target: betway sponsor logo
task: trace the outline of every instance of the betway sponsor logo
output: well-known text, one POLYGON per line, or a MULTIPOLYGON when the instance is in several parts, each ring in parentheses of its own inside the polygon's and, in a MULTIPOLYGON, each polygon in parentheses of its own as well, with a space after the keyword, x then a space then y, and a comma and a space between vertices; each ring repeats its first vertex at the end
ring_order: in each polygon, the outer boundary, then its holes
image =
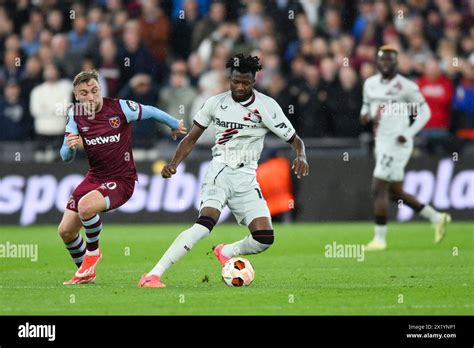
MULTIPOLYGON (((416 196, 419 201, 426 204, 432 204, 435 208, 440 210, 451 209, 474 209, 474 170, 464 170, 460 171, 455 175, 453 175, 455 163, 450 159, 444 159, 439 162, 436 174, 428 170, 413 171, 408 171, 405 176, 404 183, 404 189, 406 192, 416 196)), ((405 221, 409 220, 413 217, 414 213, 412 209, 404 205, 398 211, 398 220, 405 221)))
POLYGON ((120 135, 122 134, 118 133, 120 134, 104 137, 100 136, 92 139, 84 138, 85 141, 87 145, 97 145, 111 143, 119 142, 120 140, 120 135))
MULTIPOLYGON (((19 213, 19 224, 28 225, 37 222, 41 215, 54 212, 59 220, 73 190, 83 179, 83 175, 73 174, 58 178, 50 174, 29 176, 15 175, 8 175, 0 179, 0 226, 3 222, 3 217, 19 213)), ((154 213, 161 212, 177 214, 175 218, 179 219, 179 214, 191 210, 198 210, 200 203, 200 190, 209 162, 202 162, 197 174, 186 172, 185 162, 179 166, 177 174, 165 181, 159 174, 151 175, 139 173, 139 182, 136 186, 133 195, 125 205, 121 206, 118 210, 125 213, 154 213)), ((224 221, 230 214, 229 208, 225 208, 221 215, 220 221, 224 221)))

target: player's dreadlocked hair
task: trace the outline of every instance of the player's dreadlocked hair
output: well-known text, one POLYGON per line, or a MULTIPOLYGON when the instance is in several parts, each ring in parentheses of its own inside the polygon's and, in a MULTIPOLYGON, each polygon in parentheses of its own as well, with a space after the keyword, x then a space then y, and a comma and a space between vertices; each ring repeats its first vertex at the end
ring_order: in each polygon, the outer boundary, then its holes
POLYGON ((262 70, 262 66, 260 62, 260 58, 257 56, 250 56, 246 57, 240 53, 229 59, 226 63, 226 68, 230 68, 231 71, 236 70, 241 73, 246 73, 251 72, 255 76, 256 72, 262 70))

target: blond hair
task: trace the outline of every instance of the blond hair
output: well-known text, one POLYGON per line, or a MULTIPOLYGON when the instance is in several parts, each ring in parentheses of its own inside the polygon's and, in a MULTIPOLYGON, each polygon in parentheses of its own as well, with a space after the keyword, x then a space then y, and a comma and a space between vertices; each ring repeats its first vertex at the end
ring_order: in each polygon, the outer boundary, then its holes
POLYGON ((73 82, 73 86, 74 88, 80 84, 85 82, 86 83, 93 79, 99 82, 99 75, 97 71, 95 70, 91 70, 93 71, 83 71, 79 73, 74 77, 73 82))

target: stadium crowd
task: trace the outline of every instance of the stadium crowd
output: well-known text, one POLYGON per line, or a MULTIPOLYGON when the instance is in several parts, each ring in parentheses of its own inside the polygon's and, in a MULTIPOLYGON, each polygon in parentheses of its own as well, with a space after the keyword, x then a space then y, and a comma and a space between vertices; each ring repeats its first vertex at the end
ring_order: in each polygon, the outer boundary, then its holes
MULTIPOLYGON (((257 88, 277 100, 302 137, 356 137, 368 130, 359 125, 359 116, 362 100, 362 84, 366 78, 376 73, 375 59, 377 47, 389 43, 399 49, 399 69, 402 74, 417 81, 432 111, 432 117, 421 134, 429 149, 432 144, 450 144, 474 139, 474 0, 298 0, 243 0, 239 1, 183 0, 104 0, 90 1, 19 0, 0 2, 0 141, 16 141, 33 140, 59 148, 64 131, 64 110, 57 106, 73 100, 72 77, 83 69, 97 69, 101 75, 104 96, 123 98, 157 106, 178 118, 183 118, 189 128, 196 112, 207 98, 228 89, 225 61, 233 54, 241 52, 260 56, 265 69, 257 75, 257 88)), ((134 124, 135 146, 150 148, 157 138, 156 123, 144 121, 134 124)), ((204 142, 213 142, 209 133, 204 142)), ((163 128, 157 137, 165 137, 163 128)))

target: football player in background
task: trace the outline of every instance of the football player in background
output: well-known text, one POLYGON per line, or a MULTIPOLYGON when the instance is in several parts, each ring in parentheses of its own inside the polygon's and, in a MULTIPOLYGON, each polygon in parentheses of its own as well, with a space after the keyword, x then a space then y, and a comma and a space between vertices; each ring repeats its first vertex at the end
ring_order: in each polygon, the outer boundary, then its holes
POLYGON ((375 232, 374 239, 365 247, 365 251, 385 250, 387 246, 386 238, 387 230, 387 217, 390 197, 394 202, 401 202, 411 208, 422 217, 429 220, 434 226, 436 244, 442 240, 446 232, 446 226, 451 220, 451 215, 439 212, 429 205, 420 203, 415 197, 407 193, 403 189, 404 170, 413 150, 413 140, 415 136, 424 126, 430 118, 430 110, 417 85, 397 72, 397 50, 389 46, 382 46, 377 52, 377 66, 380 73, 369 78, 365 81, 363 89, 363 105, 361 111, 361 123, 366 124, 372 120, 375 140, 375 153, 376 163, 373 175, 374 212, 375 220, 375 232))

